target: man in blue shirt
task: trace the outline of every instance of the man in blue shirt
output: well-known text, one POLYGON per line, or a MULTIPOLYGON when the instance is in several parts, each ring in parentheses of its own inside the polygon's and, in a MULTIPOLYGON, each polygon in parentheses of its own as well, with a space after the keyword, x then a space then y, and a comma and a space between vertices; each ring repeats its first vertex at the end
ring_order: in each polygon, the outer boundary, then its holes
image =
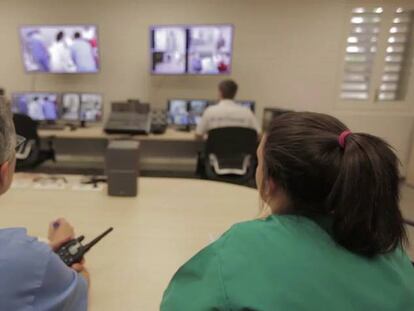
MULTIPOLYGON (((41 243, 35 238, 28 236, 24 228, 14 228, 0 229, 0 311, 24 311, 28 310, 43 311, 82 311, 87 310, 89 276, 82 263, 74 265, 69 269, 53 251, 58 248, 64 243, 74 237, 74 231, 70 224, 63 219, 59 219, 49 226, 49 238, 50 244, 41 243)), ((17 145, 15 132, 11 114, 10 107, 5 103, 4 98, 0 96, 0 195, 5 193, 9 188, 12 182, 15 165, 15 149, 17 145)))
POLYGON ((73 62, 75 63, 78 72, 92 72, 96 71, 96 63, 94 58, 93 51, 91 44, 81 37, 81 35, 78 31, 74 35, 74 41, 71 47, 71 51, 73 62))
POLYGON ((53 121, 57 120, 57 107, 55 101, 51 98, 46 96, 43 100, 43 112, 46 120, 50 120, 53 121))
POLYGON ((28 50, 30 51, 33 60, 38 67, 38 71, 47 72, 49 71, 49 65, 50 59, 49 54, 45 46, 44 41, 41 35, 38 31, 33 31, 28 34, 27 41, 28 50))

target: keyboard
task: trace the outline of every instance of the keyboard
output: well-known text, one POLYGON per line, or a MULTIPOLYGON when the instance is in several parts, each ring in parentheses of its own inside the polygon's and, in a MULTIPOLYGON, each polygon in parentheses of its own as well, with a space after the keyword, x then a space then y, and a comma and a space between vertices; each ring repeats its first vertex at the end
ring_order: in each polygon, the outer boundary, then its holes
POLYGON ((105 132, 109 134, 149 134, 151 122, 151 118, 149 114, 140 114, 131 112, 125 113, 112 113, 111 114, 105 126, 105 132))

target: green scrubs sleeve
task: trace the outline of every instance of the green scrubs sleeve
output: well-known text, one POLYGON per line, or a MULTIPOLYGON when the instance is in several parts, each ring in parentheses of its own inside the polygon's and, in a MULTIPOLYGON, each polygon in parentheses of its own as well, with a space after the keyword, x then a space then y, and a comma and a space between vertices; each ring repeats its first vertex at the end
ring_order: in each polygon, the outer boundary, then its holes
POLYGON ((221 273, 220 259, 215 249, 217 245, 213 244, 204 249, 191 259, 177 271, 164 294, 160 309, 162 311, 216 311, 229 310, 221 273))

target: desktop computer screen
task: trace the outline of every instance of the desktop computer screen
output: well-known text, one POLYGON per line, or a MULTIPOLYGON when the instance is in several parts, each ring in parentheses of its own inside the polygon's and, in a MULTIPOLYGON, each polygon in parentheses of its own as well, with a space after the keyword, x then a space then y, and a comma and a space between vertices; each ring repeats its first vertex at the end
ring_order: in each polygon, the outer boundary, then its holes
POLYGON ((26 114, 34 120, 37 121, 54 121, 58 120, 59 116, 58 101, 58 94, 54 93, 38 92, 26 92, 24 93, 16 93, 12 94, 12 112, 17 113, 26 114))
POLYGON ((62 97, 61 118, 62 120, 67 121, 79 121, 80 119, 80 114, 81 98, 80 94, 76 93, 65 93, 62 97))
POLYGON ((189 121, 190 125, 197 125, 200 121, 205 110, 208 106, 210 101, 206 100, 204 100, 194 99, 189 101, 189 121))
POLYGON ((98 94, 82 93, 84 94, 80 94, 80 120, 88 122, 98 122, 102 120, 103 114, 103 106, 102 95, 98 94))
POLYGON ((168 101, 168 106, 167 110, 168 118, 168 123, 174 125, 185 126, 189 125, 188 100, 177 99, 173 99, 168 101))

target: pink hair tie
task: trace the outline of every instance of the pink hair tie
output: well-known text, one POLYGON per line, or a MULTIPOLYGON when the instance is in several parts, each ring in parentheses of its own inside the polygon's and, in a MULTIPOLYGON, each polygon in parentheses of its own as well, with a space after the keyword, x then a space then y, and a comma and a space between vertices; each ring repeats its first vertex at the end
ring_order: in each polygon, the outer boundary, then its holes
POLYGON ((346 138, 351 134, 353 133, 349 130, 346 130, 344 131, 340 134, 338 138, 338 142, 341 148, 344 149, 345 147, 346 138))

